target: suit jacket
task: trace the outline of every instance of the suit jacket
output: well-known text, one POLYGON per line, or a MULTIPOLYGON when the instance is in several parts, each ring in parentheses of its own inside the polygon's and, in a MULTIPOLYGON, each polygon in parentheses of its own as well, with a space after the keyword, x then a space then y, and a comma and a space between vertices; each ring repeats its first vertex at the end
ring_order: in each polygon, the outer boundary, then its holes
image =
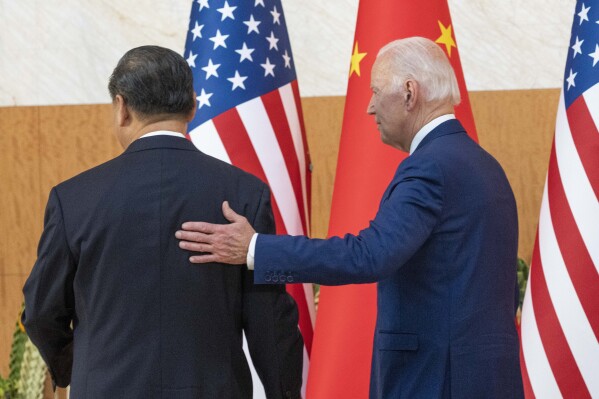
POLYGON ((370 398, 518 398, 523 396, 519 362, 519 344, 515 327, 517 247, 518 235, 516 204, 505 174, 495 159, 469 138, 457 119, 442 123, 426 136, 413 154, 402 162, 383 196, 376 218, 359 234, 325 240, 311 240, 301 237, 258 236, 255 251, 255 282, 311 281, 329 285, 378 282, 378 313, 374 341, 370 394, 370 398))
POLYGON ((174 234, 185 220, 199 220, 226 224, 221 210, 222 200, 228 200, 233 208, 248 218, 256 229, 265 233, 274 233, 274 225, 267 186, 251 175, 200 152, 187 140, 167 135, 138 139, 120 156, 58 185, 50 193, 36 263, 24 287, 25 307, 23 322, 32 341, 40 350, 58 386, 71 385, 71 398, 178 398, 252 398, 251 374, 242 347, 242 329, 246 335, 252 359, 269 398, 300 397, 303 350, 296 305, 283 286, 253 285, 253 272, 217 263, 199 267, 188 263, 190 253, 180 249, 174 234))

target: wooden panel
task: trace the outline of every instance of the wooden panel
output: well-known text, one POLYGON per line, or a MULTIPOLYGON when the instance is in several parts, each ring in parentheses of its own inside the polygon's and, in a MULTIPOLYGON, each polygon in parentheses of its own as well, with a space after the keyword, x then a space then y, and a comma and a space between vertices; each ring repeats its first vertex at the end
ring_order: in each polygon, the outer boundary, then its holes
POLYGON ((518 207, 519 219, 519 256, 529 263, 532 255, 540 209, 540 204, 546 176, 551 145, 554 134, 555 120, 560 92, 559 88, 546 90, 493 91, 469 93, 477 127, 480 144, 498 160, 505 170, 515 195, 518 207))
POLYGON ((113 133, 113 122, 111 105, 86 105, 82 106, 62 106, 40 107, 40 140, 41 186, 42 204, 46 203, 50 189, 55 185, 83 171, 106 161, 121 153, 122 149, 113 133))
POLYGON ((8 363, 12 341, 12 336, 15 330, 15 324, 19 315, 23 301, 22 288, 26 279, 26 275, 0 275, 0 360, 0 375, 5 378, 8 376, 8 363))
POLYGON ((30 270, 35 254, 32 249, 32 239, 40 234, 41 220, 39 194, 40 172, 39 174, 38 109, 34 107, 23 107, 21 108, 0 108, 0 148, 2 152, 0 159, 0 225, 2 229, 0 240, 0 274, 24 274, 30 270))
POLYGON ((302 103, 308 144, 313 168, 312 173, 312 195, 311 236, 318 238, 327 237, 334 180, 335 175, 345 99, 344 97, 315 97, 302 99, 302 103))

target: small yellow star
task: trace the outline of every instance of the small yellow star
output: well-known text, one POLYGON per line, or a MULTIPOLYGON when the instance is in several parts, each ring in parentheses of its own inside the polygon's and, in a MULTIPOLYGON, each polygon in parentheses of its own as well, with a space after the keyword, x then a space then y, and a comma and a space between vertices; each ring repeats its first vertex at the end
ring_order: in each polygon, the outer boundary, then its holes
POLYGON ((452 28, 450 23, 447 28, 438 20, 438 24, 441 31, 441 37, 437 38, 435 42, 440 44, 444 44, 449 57, 451 57, 451 47, 457 47, 453 38, 452 37, 452 28))
POLYGON ((350 76, 355 72, 359 77, 360 75, 360 63, 363 58, 368 54, 366 53, 359 53, 358 46, 358 42, 356 41, 351 59, 350 76))

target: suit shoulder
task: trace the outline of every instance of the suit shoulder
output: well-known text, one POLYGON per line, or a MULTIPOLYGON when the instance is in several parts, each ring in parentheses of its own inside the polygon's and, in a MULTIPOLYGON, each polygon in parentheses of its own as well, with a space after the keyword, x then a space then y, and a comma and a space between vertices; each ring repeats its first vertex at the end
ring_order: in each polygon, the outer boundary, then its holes
POLYGON ((63 181, 56 186, 56 189, 60 191, 67 190, 78 187, 85 183, 96 181, 118 169, 118 165, 122 157, 122 153, 121 155, 102 163, 96 166, 81 172, 74 176, 63 181))
POLYGON ((229 177, 231 181, 235 181, 239 185, 243 185, 255 188, 263 189, 267 185, 262 180, 238 167, 204 153, 201 153, 209 167, 229 177))
POLYGON ((421 152, 441 152, 462 151, 464 147, 470 148, 479 147, 479 145, 464 131, 460 131, 452 133, 441 135, 432 139, 429 143, 423 147, 421 152))
POLYGON ((409 156, 400 163, 397 173, 398 176, 407 177, 414 175, 427 175, 440 173, 442 167, 441 162, 442 156, 438 156, 434 151, 430 151, 430 146, 426 146, 428 147, 422 151, 416 152, 409 156))
POLYGON ((484 149, 481 145, 465 134, 452 135, 457 137, 452 138, 450 135, 438 138, 437 148, 434 149, 439 152, 444 151, 445 153, 445 158, 448 163, 453 163, 462 158, 472 159, 491 167, 495 167, 503 170, 500 164, 494 156, 484 149), (454 140, 454 142, 449 142, 449 140, 454 140))
POLYGON ((437 160, 440 166, 450 166, 461 160, 472 159, 476 159, 481 160, 485 159, 497 163, 493 156, 490 154, 475 141, 464 132, 454 134, 450 134, 438 137, 433 140, 421 150, 414 153, 416 159, 431 158, 437 160))
POLYGON ((509 182, 501 164, 488 152, 476 142, 465 134, 456 134, 439 137, 432 141, 429 146, 423 149, 413 161, 422 163, 425 159, 432 160, 437 164, 446 179, 453 181, 464 179, 470 182, 465 186, 473 186, 475 179, 481 179, 485 181, 495 181, 497 187, 509 187, 509 182))

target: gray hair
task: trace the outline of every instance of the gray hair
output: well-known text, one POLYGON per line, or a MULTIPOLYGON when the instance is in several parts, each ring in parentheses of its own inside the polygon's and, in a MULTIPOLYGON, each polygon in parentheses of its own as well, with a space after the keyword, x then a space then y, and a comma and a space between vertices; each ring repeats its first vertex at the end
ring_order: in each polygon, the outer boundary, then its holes
POLYGON ((392 90, 398 90, 407 79, 413 79, 421 85, 424 99, 428 101, 448 100, 455 106, 460 102, 460 94, 455 73, 444 52, 437 44, 428 39, 420 37, 411 37, 393 41, 384 46, 378 53, 378 57, 387 53, 392 80, 392 90))

